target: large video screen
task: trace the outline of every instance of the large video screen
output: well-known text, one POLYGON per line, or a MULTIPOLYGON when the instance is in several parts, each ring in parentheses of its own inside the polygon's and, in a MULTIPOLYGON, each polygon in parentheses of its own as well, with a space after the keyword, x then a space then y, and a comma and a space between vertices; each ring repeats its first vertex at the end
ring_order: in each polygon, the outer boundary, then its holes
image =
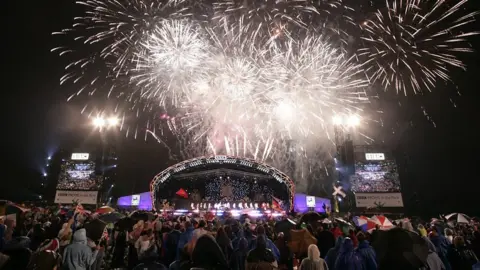
POLYGON ((366 192, 364 193, 377 192, 400 192, 400 182, 396 164, 394 161, 384 160, 386 161, 356 162, 355 167, 355 174, 350 177, 350 182, 352 191, 357 193, 366 192))
POLYGON ((101 183, 101 178, 95 174, 95 162, 91 161, 65 161, 62 165, 57 185, 57 190, 99 190, 101 183))

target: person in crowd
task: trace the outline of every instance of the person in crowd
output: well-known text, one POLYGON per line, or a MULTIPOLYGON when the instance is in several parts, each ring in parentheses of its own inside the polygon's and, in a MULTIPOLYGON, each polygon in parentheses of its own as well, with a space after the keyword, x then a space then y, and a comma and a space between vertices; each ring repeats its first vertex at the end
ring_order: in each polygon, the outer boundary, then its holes
POLYGON ((336 239, 336 241, 335 246, 328 251, 325 257, 325 260, 329 269, 335 269, 335 263, 337 259, 339 252, 344 240, 343 236, 341 236, 336 239))
MULTIPOLYGON (((224 227, 222 227, 220 227, 217 231, 216 237, 216 241, 217 243, 220 247, 227 261, 229 261, 230 258, 232 253, 233 253, 233 249, 231 241, 226 232, 224 227)), ((225 226, 225 227, 229 227, 230 226, 225 226)))
POLYGON ((447 270, 451 270, 450 265, 448 258, 447 260, 447 253, 450 245, 449 244, 447 239, 440 233, 442 231, 438 228, 436 227, 435 226, 429 236, 430 241, 434 244, 438 255, 442 261, 445 266, 447 270))
POLYGON ((357 251, 362 260, 363 264, 363 270, 375 270, 377 269, 376 256, 375 250, 371 247, 369 241, 368 242, 366 235, 362 232, 358 232, 357 236, 359 243, 357 249, 357 251))
POLYGON ((60 241, 60 253, 63 254, 63 251, 67 245, 69 245, 71 241, 73 233, 71 227, 74 221, 75 220, 71 219, 67 222, 65 224, 64 222, 60 231, 59 231, 57 236, 60 241))
POLYGON ((422 270, 432 269, 445 270, 446 270, 446 268, 437 253, 435 245, 425 236, 426 237, 422 237, 425 239, 428 246, 429 252, 427 259, 427 265, 422 270))
POLYGON ((4 216, 0 216, 0 251, 4 249, 3 248, 5 244, 5 236, 7 228, 6 227, 4 224, 4 220, 5 218, 4 216))
POLYGON ((266 269, 271 269, 279 267, 274 254, 267 246, 267 240, 265 235, 258 235, 256 239, 255 248, 249 251, 246 261, 246 270, 250 270, 259 269, 257 270, 266 269))
POLYGON ((29 248, 30 244, 30 239, 24 236, 22 236, 19 230, 13 230, 12 233, 11 240, 6 241, 4 248, 2 252, 6 255, 10 257, 6 264, 2 269, 9 270, 25 269, 29 263, 32 253, 29 248))
POLYGON ((66 247, 64 251, 62 265, 65 270, 86 270, 95 262, 100 246, 95 246, 93 251, 87 244, 87 238, 85 229, 78 229, 73 235, 73 240, 71 244, 66 247))
POLYGON ((225 222, 225 226, 223 227, 226 235, 230 240, 233 240, 235 236, 234 237, 233 231, 231 227, 232 223, 233 225, 234 223, 233 219, 229 218, 227 218, 225 222))
POLYGON ((43 243, 45 240, 45 231, 40 223, 38 223, 34 225, 27 236, 28 237, 31 239, 30 245, 30 249, 33 251, 37 250, 41 243, 43 243))
POLYGON ((352 241, 353 244, 355 248, 358 246, 358 240, 356 234, 355 236, 355 231, 352 229, 351 228, 348 232, 349 235, 348 236, 352 241))
POLYGON ((308 248, 308 257, 303 259, 300 265, 299 270, 323 270, 328 269, 328 267, 325 261, 325 260, 320 257, 320 252, 318 248, 315 244, 311 244, 308 248))
POLYGON ((329 231, 324 229, 324 226, 319 226, 317 230, 316 239, 317 237, 317 245, 320 251, 321 257, 321 258, 325 258, 325 257, 329 250, 335 246, 335 238, 332 232, 329 231))
POLYGON ((55 266, 55 267, 59 268, 61 264, 61 257, 58 251, 60 246, 57 238, 50 240, 46 240, 42 243, 40 245, 37 251, 33 253, 28 264, 27 269, 35 270, 40 268, 47 269, 51 269, 55 266), (44 261, 51 261, 45 253, 47 252, 53 254, 56 260, 56 265, 53 266, 50 262, 44 263, 44 261))
POLYGON ((219 246, 216 242, 212 235, 207 234, 202 236, 198 239, 194 249, 192 253, 192 267, 203 268, 209 270, 229 270, 229 265, 222 251, 219 246))
POLYGON ((199 239, 202 235, 207 234, 208 234, 208 231, 206 229, 207 223, 203 219, 199 221, 198 226, 193 232, 193 239, 199 239))
POLYGON ((244 270, 245 268, 245 262, 247 257, 248 251, 248 241, 244 237, 240 238, 239 238, 237 246, 234 251, 230 260, 230 266, 232 270, 244 270))
POLYGON ((256 236, 253 234, 253 230, 251 228, 251 224, 247 223, 245 223, 244 235, 247 240, 249 244, 249 251, 253 245, 254 245, 256 240, 256 236))
POLYGON ((478 259, 472 250, 466 246, 464 238, 460 236, 455 236, 453 243, 453 248, 449 249, 447 256, 451 266, 451 270, 463 270, 472 269, 472 266, 478 263, 478 259))
POLYGON ((278 262, 280 270, 281 269, 293 270, 293 254, 290 248, 287 243, 287 241, 283 232, 280 232, 276 241, 275 242, 276 247, 279 249, 280 255, 280 259, 278 262))
POLYGON ((333 224, 333 229, 332 227, 331 231, 333 234, 335 238, 336 239, 341 236, 343 236, 343 232, 342 231, 338 226, 338 224, 334 223, 333 224))
POLYGON ((454 239, 453 231, 451 229, 447 228, 443 231, 445 232, 445 237, 447 240, 449 245, 452 245, 453 243, 453 237, 454 239))
POLYGON ((480 257, 480 231, 477 231, 477 230, 473 232, 473 237, 471 243, 472 250, 479 259, 480 257))
MULTIPOLYGON (((232 229, 233 231, 234 237, 232 241, 232 246, 234 250, 238 249, 239 243, 240 240, 245 239, 246 241, 245 234, 243 227, 238 224, 238 222, 234 224, 232 229)), ((248 239, 247 242, 248 244, 248 239)))
POLYGON ((28 267, 29 270, 55 270, 59 269, 60 263, 60 257, 57 252, 49 250, 45 250, 41 251, 36 255, 34 260, 30 262, 30 264, 28 267))
POLYGON ((174 226, 172 230, 170 231, 166 237, 166 240, 163 246, 164 248, 164 264, 169 265, 176 260, 177 252, 177 248, 181 233, 180 231, 181 227, 179 223, 176 224, 172 226, 174 226))
POLYGON ((6 265, 10 258, 9 256, 4 254, 0 252, 0 269, 4 269, 3 267, 6 265))
POLYGON ((401 223, 401 227, 405 230, 412 232, 415 232, 413 226, 410 221, 406 220, 408 221, 404 221, 401 223))
POLYGON ((117 228, 118 233, 116 236, 113 248, 112 255, 111 264, 111 268, 122 268, 126 266, 125 263, 124 256, 125 258, 125 251, 128 245, 127 238, 127 233, 125 230, 121 230, 117 228))
POLYGON ((338 270, 362 270, 364 263, 361 256, 357 252, 354 248, 353 241, 348 237, 344 239, 344 240, 341 246, 333 269, 338 270))
POLYGON ((179 259, 180 257, 180 252, 183 248, 186 245, 191 241, 194 229, 190 221, 185 221, 184 226, 184 230, 181 234, 178 241, 176 252, 176 259, 179 259))
POLYGON ((186 245, 182 250, 180 255, 180 259, 173 262, 169 265, 169 270, 179 270, 187 268, 189 269, 191 266, 190 254, 189 253, 188 248, 186 245))
MULTIPOLYGON (((280 253, 278 249, 272 241, 266 237, 265 233, 265 229, 264 226, 260 225, 261 226, 257 226, 256 229, 257 238, 260 236, 264 236, 266 243, 268 249, 272 251, 275 257, 275 259, 277 262, 280 258, 280 253)), ((251 244, 250 250, 255 249, 257 241, 252 241, 252 246, 251 244)))
POLYGON ((143 261, 145 259, 150 260, 150 258, 155 257, 156 257, 156 247, 153 232, 152 230, 148 230, 141 233, 141 235, 135 244, 135 245, 139 259, 139 261, 143 261))

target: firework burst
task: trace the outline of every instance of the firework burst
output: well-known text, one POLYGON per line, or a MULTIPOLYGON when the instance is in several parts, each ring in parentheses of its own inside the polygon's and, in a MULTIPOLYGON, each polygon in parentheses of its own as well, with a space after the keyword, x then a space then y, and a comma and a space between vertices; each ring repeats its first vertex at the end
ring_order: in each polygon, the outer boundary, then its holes
MULTIPOLYGON (((261 1, 226 0, 207 5, 202 1, 120 0, 91 0, 79 3, 87 8, 86 16, 77 19, 73 28, 62 31, 65 36, 76 34, 74 39, 80 51, 87 52, 67 66, 67 73, 62 79, 62 83, 69 81, 79 85, 80 89, 74 96, 88 91, 90 97, 95 97, 101 93, 119 100, 115 110, 126 115, 125 122, 132 121, 127 111, 132 115, 153 114, 143 129, 151 133, 167 130, 187 141, 188 151, 197 146, 217 154, 224 152, 237 155, 250 155, 263 160, 275 154, 284 142, 290 140, 300 141, 304 150, 311 143, 329 137, 330 124, 333 114, 356 114, 364 108, 361 103, 369 101, 364 88, 374 81, 379 81, 387 88, 394 88, 398 91, 430 89, 438 79, 448 80, 448 66, 465 68, 455 53, 471 50, 465 45, 467 37, 476 33, 462 33, 461 28, 472 21, 473 13, 459 12, 467 0, 461 0, 452 6, 441 0, 401 0, 389 1, 361 26, 362 31, 352 35, 346 34, 359 29, 355 11, 339 0, 309 1, 305 0, 261 1), (351 36, 362 37, 362 49, 352 49, 351 36), (169 114, 168 118, 159 117, 165 113, 169 114)), ((77 55, 75 48, 58 48, 61 55, 77 55)))
POLYGON ((165 108, 171 105, 178 107, 183 100, 191 94, 192 80, 197 72, 202 69, 202 63, 208 59, 210 44, 201 33, 199 26, 184 20, 164 20, 159 22, 152 33, 141 44, 141 48, 137 56, 137 64, 131 77, 132 82, 142 93, 142 98, 159 104, 165 108))
POLYGON ((386 0, 386 8, 380 9, 368 20, 362 25, 364 32, 364 47, 359 50, 359 57, 365 60, 365 68, 372 81, 379 81, 387 89, 392 88, 405 94, 410 90, 416 93, 425 90, 431 91, 438 80, 450 81, 449 67, 465 69, 465 65, 456 55, 460 52, 473 52, 466 39, 470 36, 478 34, 478 32, 464 32, 465 26, 473 22, 478 11, 466 14, 462 11, 468 0, 462 0, 454 3, 450 1, 436 0, 397 0, 393 1, 386 0))

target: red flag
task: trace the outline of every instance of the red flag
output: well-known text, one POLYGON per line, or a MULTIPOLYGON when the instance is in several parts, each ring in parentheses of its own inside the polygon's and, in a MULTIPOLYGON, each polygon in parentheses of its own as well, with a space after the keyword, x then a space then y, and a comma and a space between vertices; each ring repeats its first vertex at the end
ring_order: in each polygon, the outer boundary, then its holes
POLYGON ((188 194, 184 189, 180 188, 176 193, 176 195, 177 195, 186 199, 188 198, 188 194))

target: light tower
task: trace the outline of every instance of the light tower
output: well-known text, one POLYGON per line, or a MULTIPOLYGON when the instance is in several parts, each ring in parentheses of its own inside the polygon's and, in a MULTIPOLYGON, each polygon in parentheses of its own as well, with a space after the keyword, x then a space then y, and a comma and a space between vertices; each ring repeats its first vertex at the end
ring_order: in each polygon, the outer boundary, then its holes
MULTIPOLYGON (((353 141, 351 138, 351 134, 360 123, 361 121, 360 117, 354 113, 350 115, 337 115, 333 117, 334 132, 336 149, 335 163, 336 173, 336 182, 334 186, 344 186, 341 184, 348 180, 350 175, 354 172, 354 164, 353 141)), ((338 199, 338 195, 333 195, 334 203, 334 211, 339 213, 338 199)))
POLYGON ((106 170, 116 168, 116 161, 117 159, 115 151, 109 147, 108 135, 109 131, 114 130, 119 126, 120 122, 119 118, 115 116, 105 117, 103 115, 99 115, 93 119, 92 122, 94 129, 98 130, 100 135, 102 152, 100 165, 101 167, 101 175, 104 188, 105 187, 109 187, 104 196, 100 196, 100 202, 107 201, 112 190, 114 186, 114 181, 109 181, 109 184, 105 183, 107 179, 112 177, 106 177, 106 170), (109 164, 113 161, 111 160, 115 160, 113 164, 109 164), (107 148, 109 149, 107 152, 107 148))

